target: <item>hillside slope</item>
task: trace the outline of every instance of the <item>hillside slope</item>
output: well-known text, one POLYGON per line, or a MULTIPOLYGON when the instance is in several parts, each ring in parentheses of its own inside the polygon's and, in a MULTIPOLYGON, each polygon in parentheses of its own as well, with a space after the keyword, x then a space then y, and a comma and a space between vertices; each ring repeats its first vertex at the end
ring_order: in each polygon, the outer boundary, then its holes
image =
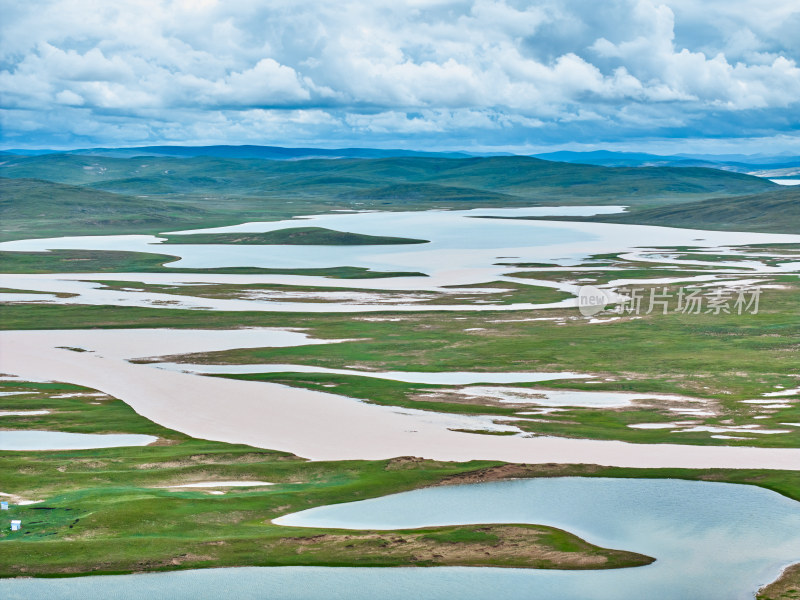
POLYGON ((783 188, 759 194, 733 198, 719 198, 693 203, 687 203, 672 207, 666 207, 644 210, 625 215, 619 215, 614 220, 610 214, 602 220, 624 223, 637 223, 686 228, 800 234, 800 186, 783 188))
POLYGON ((43 179, 75 185, 84 185, 122 194, 172 196, 304 199, 328 201, 333 198, 366 200, 369 206, 384 207, 398 203, 406 208, 410 200, 418 202, 446 201, 449 206, 472 205, 477 201, 486 201, 486 206, 545 204, 624 204, 655 206, 669 202, 698 200, 715 196, 754 194, 774 188, 774 184, 764 179, 714 169, 665 167, 618 168, 553 162, 518 156, 457 159, 422 157, 363 159, 276 161, 203 157, 185 158, 144 157, 128 158, 52 154, 40 156, 13 157, 0 164, 0 176, 43 179), (507 197, 492 196, 486 193, 503 194, 507 197))
POLYGON ((13 239, 21 237, 45 237, 69 235, 101 235, 163 229, 175 229, 208 220, 212 215, 206 211, 195 207, 157 200, 132 197, 94 189, 26 178, 18 179, 0 178, 0 240, 13 239))
POLYGON ((800 186, 786 187, 759 194, 729 198, 715 198, 704 201, 678 204, 674 206, 637 210, 625 213, 580 218, 572 217, 547 217, 546 220, 585 221, 630 224, 637 224, 694 229, 800 234, 800 186))

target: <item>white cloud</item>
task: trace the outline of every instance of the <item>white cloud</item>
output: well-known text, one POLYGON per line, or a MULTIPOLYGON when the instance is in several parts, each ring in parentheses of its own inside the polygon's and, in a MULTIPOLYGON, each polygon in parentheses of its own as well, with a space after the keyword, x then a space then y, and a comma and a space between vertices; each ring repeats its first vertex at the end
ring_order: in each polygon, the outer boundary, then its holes
POLYGON ((775 134, 799 124, 785 116, 800 104, 800 43, 791 24, 800 24, 800 8, 795 1, 766 0, 757 6, 743 0, 609 0, 595 5, 578 0, 449 0, 400 3, 388 0, 327 2, 278 0, 266 4, 257 0, 217 1, 120 0, 110 3, 87 0, 51 0, 26 4, 0 0, 0 87, 5 141, 72 138, 78 143, 173 140, 284 143, 330 140, 351 143, 367 136, 377 140, 444 136, 455 144, 483 137, 508 144, 530 139, 565 140, 575 135, 652 137, 656 135, 730 135, 729 128, 773 128, 775 134))
POLYGON ((77 106, 84 104, 84 98, 70 90, 65 89, 55 95, 55 100, 60 104, 68 105, 77 106))
MULTIPOLYGON (((210 105, 227 105, 250 106, 295 104, 310 100, 311 94, 300 81, 294 69, 280 64, 270 58, 263 58, 251 68, 238 72, 234 72, 220 80, 212 81, 198 79, 206 89, 198 90, 201 97, 195 97, 194 101, 210 105)), ((192 98, 183 98, 186 104, 191 105, 192 98)))
MULTIPOLYGON (((775 57, 768 64, 763 63, 764 55, 759 55, 756 65, 742 62, 730 63, 722 51, 708 58, 703 52, 696 52, 686 48, 677 48, 674 42, 674 14, 667 6, 656 6, 647 0, 640 0, 633 14, 640 24, 637 35, 616 44, 604 38, 598 38, 591 48, 598 56, 620 60, 639 80, 647 82, 643 91, 647 98, 654 101, 694 101, 711 107, 732 110, 775 107, 782 108, 800 101, 800 71, 794 61, 781 56, 775 57)), ((744 38, 750 48, 759 45, 750 31, 744 38)), ((739 34, 735 41, 740 53, 743 39, 739 34)))

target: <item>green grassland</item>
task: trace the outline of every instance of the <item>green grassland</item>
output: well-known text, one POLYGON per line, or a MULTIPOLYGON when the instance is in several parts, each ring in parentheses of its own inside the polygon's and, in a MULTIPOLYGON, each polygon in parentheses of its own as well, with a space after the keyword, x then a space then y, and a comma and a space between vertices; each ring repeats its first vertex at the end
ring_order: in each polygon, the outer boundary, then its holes
POLYGON ((285 161, 247 159, 147 157, 119 158, 79 155, 57 154, 6 158, 0 165, 0 240, 84 234, 147 233, 235 224, 245 221, 268 221, 338 210, 410 210, 566 204, 626 204, 651 208, 713 197, 754 194, 778 187, 763 179, 718 170, 698 168, 614 168, 551 162, 528 157, 450 158, 426 157, 285 161))
POLYGON ((797 234, 800 230, 800 190, 791 185, 780 189, 736 198, 720 198, 690 203, 681 206, 653 208, 634 212, 630 215, 613 222, 642 224, 717 230, 748 231, 797 234))
POLYGON ((800 230, 800 190, 795 186, 787 186, 782 188, 733 198, 727 197, 716 198, 667 206, 648 207, 635 207, 629 212, 616 215, 602 215, 578 218, 546 217, 547 220, 578 220, 613 223, 650 225, 693 229, 797 234, 800 230))
POLYGON ((20 179, 9 179, 0 177, 0 241, 37 237, 52 237, 70 235, 106 235, 178 229, 202 222, 226 222, 221 215, 199 207, 168 201, 154 201, 132 195, 117 194, 91 188, 26 178, 20 179))
POLYGON ((1 390, 20 393, 0 398, 0 410, 43 408, 53 411, 50 415, 5 417, 5 427, 100 433, 121 432, 157 435, 160 441, 148 447, 73 451, 3 452, 3 493, 45 501, 30 505, 12 505, 2 518, 20 518, 24 526, 18 533, 0 529, 0 576, 65 575, 248 565, 411 566, 453 565, 575 569, 628 567, 649 564, 653 559, 632 552, 599 548, 567 532, 551 527, 532 525, 489 525, 440 527, 384 532, 282 527, 270 523, 276 516, 319 505, 356 500, 438 483, 447 478, 492 466, 496 463, 478 462, 460 464, 406 459, 310 463, 288 454, 195 439, 149 422, 120 401, 76 385, 0 381, 1 390), (276 485, 226 489, 224 495, 210 495, 207 489, 168 488, 189 481, 235 480, 270 481, 276 485))
MULTIPOLYGON (((488 205, 501 206, 505 204, 514 205, 519 202, 519 197, 512 194, 494 192, 489 189, 457 187, 421 182, 419 183, 401 183, 363 190, 343 193, 339 196, 343 199, 354 201, 383 202, 398 202, 403 203, 435 200, 439 202, 478 203, 488 205)), ((349 181, 360 182, 364 180, 349 181)))
MULTIPOLYGON (((195 439, 145 420, 121 401, 69 384, 2 381, 0 390, 20 393, 0 398, 0 410, 49 409, 52 414, 4 417, 2 427, 96 433, 147 433, 160 439, 148 447, 49 452, 0 452, 3 465, 0 491, 46 502, 14 507, 6 514, 24 520, 22 532, 0 532, 0 576, 46 576, 252 565, 416 566, 455 565, 551 568, 608 568, 649 564, 650 558, 629 552, 599 548, 561 530, 535 525, 482 525, 381 532, 279 527, 271 519, 310 507, 369 498, 425 486, 519 477, 579 476, 683 478, 758 485, 800 501, 800 471, 651 469, 628 469, 583 465, 510 465, 490 462, 448 463, 405 457, 381 461, 309 462, 286 453, 195 439), (268 480, 273 486, 225 489, 225 493, 164 487, 201 480, 268 480)), ((800 401, 788 397, 788 407, 767 409, 742 402, 774 389, 796 387, 800 331, 800 286, 796 275, 764 277, 782 287, 763 290, 759 314, 654 314, 591 325, 573 309, 530 311, 442 312, 342 314, 200 311, 183 309, 2 303, 0 310, 1 329, 301 327, 316 338, 352 340, 335 344, 235 350, 176 357, 187 362, 234 364, 258 362, 401 371, 576 371, 596 375, 596 379, 554 381, 513 387, 685 394, 706 400, 714 415, 691 418, 710 426, 758 425, 790 432, 722 440, 708 432, 676 433, 661 429, 632 429, 628 425, 688 420, 653 405, 637 404, 618 409, 571 408, 543 415, 520 415, 531 408, 486 400, 466 401, 448 386, 418 385, 357 376, 299 373, 250 374, 232 377, 321 390, 381 404, 452 413, 520 418, 512 423, 532 434, 634 442, 799 447, 800 429, 780 425, 800 422, 800 401), (546 315, 559 321, 532 321, 546 315)), ((0 241, 36 237, 160 232, 281 219, 336 210, 409 210, 567 204, 630 204, 630 213, 595 217, 588 220, 686 227, 798 233, 797 192, 745 175, 699 168, 614 168, 549 162, 525 157, 270 161, 246 159, 50 155, 33 157, 4 156, 0 169, 0 241)), ((101 281, 108 287, 225 298, 251 293, 344 291, 349 288, 265 285, 156 286, 136 282, 134 273, 290 274, 359 279, 423 274, 373 271, 348 266, 314 269, 231 268, 190 270, 169 267, 178 257, 155 253, 61 250, 50 252, 0 252, 0 271, 7 273, 131 273, 130 282, 101 281)), ((665 264, 624 262, 618 255, 596 256, 584 263, 597 271, 539 271, 549 265, 520 264, 516 278, 607 281, 614 279, 702 275, 724 256, 704 255, 695 248, 664 249, 709 263, 684 269, 665 264)), ((310 227, 269 233, 169 236, 169 243, 419 243, 425 240, 376 237, 310 227)), ((550 288, 500 281, 480 285, 488 294, 453 293, 425 300, 433 304, 476 302, 555 302, 568 296, 550 288)), ((749 247, 748 252, 793 250, 792 246, 749 247)), ((775 594, 791 593, 791 581, 775 594)))
MULTIPOLYGON (((800 422, 800 406, 789 397, 789 407, 768 409, 742 402, 774 389, 796 387, 797 354, 800 341, 800 317, 796 311, 799 291, 796 275, 777 278, 783 288, 763 290, 758 314, 653 314, 590 326, 571 309, 550 310, 543 314, 562 317, 561 321, 526 321, 527 312, 460 313, 458 318, 442 319, 438 313, 374 313, 367 320, 358 315, 292 313, 292 326, 306 328, 313 337, 354 340, 330 345, 234 350, 181 357, 186 362, 231 363, 286 363, 340 368, 355 367, 374 370, 447 371, 577 371, 598 375, 599 384, 573 380, 548 382, 547 388, 682 394, 704 399, 713 410, 710 416, 691 418, 639 404, 619 409, 574 408, 515 422, 522 430, 539 434, 652 443, 714 444, 795 447, 800 443, 800 430, 781 424, 800 422), (667 429, 635 429, 627 426, 640 423, 660 423, 690 419, 707 426, 732 427, 757 424, 763 428, 788 431, 775 434, 736 433, 741 439, 717 439, 712 432, 671 432, 667 429)), ((0 307, 2 326, 10 329, 104 327, 202 327, 286 326, 286 315, 254 312, 229 313, 173 309, 17 304, 0 307)), ((429 395, 438 388, 358 377, 315 374, 258 374, 239 376, 334 392, 374 402, 448 412, 524 417, 525 408, 489 403, 466 403, 451 394, 429 395)))
POLYGON ((89 186, 117 193, 134 193, 141 195, 222 193, 226 195, 257 196, 321 195, 347 198, 358 192, 358 198, 405 202, 443 197, 448 202, 473 202, 487 199, 481 192, 491 192, 515 196, 558 197, 595 200, 615 196, 626 198, 714 194, 744 194, 774 189, 776 185, 762 179, 720 170, 697 168, 613 168, 553 162, 523 156, 452 159, 431 157, 285 161, 267 161, 252 159, 224 159, 207 157, 181 158, 142 157, 124 159, 60 154, 7 159, 0 167, 0 176, 13 178, 30 177, 75 185, 89 186))
POLYGON ((22 252, 0 251, 0 272, 13 274, 36 273, 184 273, 231 274, 298 275, 318 276, 345 279, 361 279, 416 276, 425 277, 424 273, 408 272, 374 271, 361 267, 341 266, 343 267, 294 269, 246 267, 231 267, 200 269, 187 269, 167 267, 166 265, 179 260, 179 256, 151 253, 117 251, 76 250, 54 250, 45 252, 22 252))
MULTIPOLYGON (((0 293, 28 294, 49 295, 51 294, 50 292, 42 291, 10 288, 0 287, 0 293)), ((73 297, 77 294, 66 293, 62 292, 52 293, 54 296, 62 298, 73 297)))
MULTIPOLYGON (((321 338, 359 340, 332 345, 270 349, 243 349, 190 357, 194 362, 249 363, 265 362, 305 364, 337 368, 352 365, 377 370, 440 371, 587 371, 611 376, 630 377, 629 388, 646 379, 653 386, 647 391, 680 392, 688 394, 714 394, 728 391, 734 400, 753 397, 775 385, 793 386, 800 330, 800 317, 796 310, 799 288, 785 280, 786 289, 768 289, 763 291, 758 314, 642 314, 640 319, 625 318, 613 323, 590 325, 576 315, 574 309, 550 310, 533 315, 564 316, 564 326, 550 321, 525 321, 531 312, 512 312, 461 313, 458 320, 444 319, 436 313, 394 314, 389 321, 364 320, 358 316, 294 314, 295 326, 310 328, 310 333, 321 338)), ((15 311, 40 311, 43 328, 51 320, 45 317, 51 309, 55 316, 68 307, 7 307, 10 319, 15 311)), ((273 322, 272 315, 238 314, 240 325, 267 324, 273 322)), ((216 326, 232 325, 238 316, 215 311, 216 326)), ((126 326, 160 311, 155 309, 116 323, 126 326)), ((190 311, 169 310, 176 325, 189 316, 190 311)), ((203 316, 210 327, 215 321, 203 316)))
MULTIPOLYGON (((647 383, 649 391, 713 394, 730 391, 731 400, 753 397, 777 384, 795 388, 796 355, 800 341, 800 316, 797 312, 798 288, 786 278, 785 289, 768 289, 763 291, 758 315, 655 314, 598 325, 589 325, 570 309, 541 312, 462 312, 457 319, 443 319, 439 313, 374 313, 368 321, 357 315, 292 313, 292 326, 307 328, 312 335, 325 339, 353 339, 358 341, 328 345, 270 349, 244 349, 189 357, 194 361, 229 363, 275 362, 304 364, 340 368, 350 365, 379 370, 442 371, 585 371, 630 379, 625 390, 647 383), (524 319, 541 315, 565 317, 565 325, 524 319)), ((286 325, 286 315, 263 312, 236 312, 102 306, 5 304, 0 308, 1 326, 6 329, 90 328, 129 327, 226 328, 286 325)))
POLYGON ((297 227, 284 229, 263 233, 239 233, 193 234, 166 236, 165 244, 222 244, 245 245, 376 245, 417 244, 428 243, 428 240, 386 236, 377 236, 347 232, 343 232, 317 227, 297 227))
POLYGON ((21 395, 0 397, 0 410, 45 408, 54 412, 45 416, 9 417, 5 427, 100 433, 118 432, 154 434, 160 440, 147 447, 65 451, 0 452, 4 468, 2 491, 42 503, 12 507, 3 517, 22 519, 23 529, 13 533, 4 528, 0 536, 0 576, 43 576, 111 573, 230 566, 320 565, 341 566, 461 565, 575 569, 624 567, 648 564, 653 559, 630 552, 598 548, 567 532, 539 525, 470 525, 381 532, 275 526, 270 521, 278 516, 315 506, 358 500, 431 485, 465 483, 519 477, 585 476, 612 477, 665 477, 754 484, 800 500, 800 475, 796 472, 741 470, 624 469, 584 465, 503 465, 495 462, 445 463, 407 457, 380 461, 309 462, 285 453, 194 439, 145 420, 119 400, 70 384, 0 381, 2 391, 17 391, 21 395), (210 495, 207 489, 179 489, 165 486, 212 480, 270 481, 276 485, 247 488, 227 488, 224 495, 210 495))

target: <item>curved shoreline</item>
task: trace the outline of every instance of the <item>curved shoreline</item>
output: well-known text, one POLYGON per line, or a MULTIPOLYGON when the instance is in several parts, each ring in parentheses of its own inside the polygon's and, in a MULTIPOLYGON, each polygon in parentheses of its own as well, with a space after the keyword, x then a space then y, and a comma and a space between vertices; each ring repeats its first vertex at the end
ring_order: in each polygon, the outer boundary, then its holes
POLYGON ((761 587, 756 594, 756 600, 792 600, 796 598, 800 598, 800 563, 795 563, 785 567, 778 578, 772 582, 761 587))
POLYGON ((125 360, 129 358, 229 348, 324 343, 299 333, 277 330, 88 330, 0 331, 0 346, 14 351, 3 351, 0 371, 37 380, 56 380, 92 387, 123 400, 145 418, 195 437, 285 451, 314 460, 384 459, 400 456, 421 456, 430 459, 461 462, 478 459, 523 463, 596 464, 625 467, 746 468, 800 470, 800 449, 678 445, 674 444, 653 445, 582 439, 478 435, 450 430, 464 427, 464 419, 472 419, 472 429, 485 428, 493 423, 489 417, 469 417, 369 404, 343 396, 275 384, 206 377, 157 369, 125 360), (79 353, 64 348, 80 347, 92 351, 79 353))

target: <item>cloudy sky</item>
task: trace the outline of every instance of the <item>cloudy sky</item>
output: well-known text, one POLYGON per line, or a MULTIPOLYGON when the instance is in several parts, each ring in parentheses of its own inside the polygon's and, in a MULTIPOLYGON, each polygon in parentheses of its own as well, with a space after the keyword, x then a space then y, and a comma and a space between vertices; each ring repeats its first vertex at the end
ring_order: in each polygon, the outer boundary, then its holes
POLYGON ((262 1, 251 0, 0 0, 0 148, 73 147, 219 143, 333 147, 356 146, 517 151, 611 148, 669 152, 800 153, 800 8, 798 0, 464 0, 262 1))

